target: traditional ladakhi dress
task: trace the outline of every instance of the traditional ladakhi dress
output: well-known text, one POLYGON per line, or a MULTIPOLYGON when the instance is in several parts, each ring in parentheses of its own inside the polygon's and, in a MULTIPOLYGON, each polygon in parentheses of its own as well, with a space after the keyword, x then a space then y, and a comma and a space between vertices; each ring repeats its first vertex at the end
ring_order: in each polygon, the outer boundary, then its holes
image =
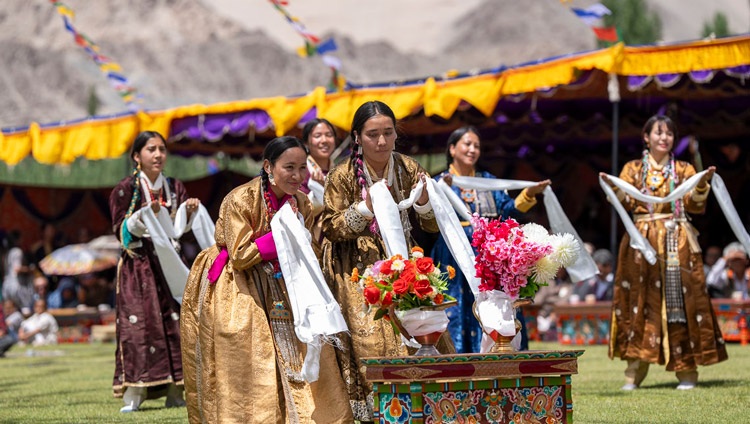
MULTIPOLYGON (((123 252, 118 268, 116 286, 116 314, 117 318, 116 335, 117 341, 115 374, 113 384, 115 397, 121 397, 128 387, 153 387, 171 383, 183 385, 183 376, 179 323, 180 306, 172 295, 150 238, 134 236, 129 248, 133 255, 123 252)), ((109 201, 114 233, 120 238, 122 226, 133 195, 135 175, 119 181, 111 193, 109 201)), ((168 178, 169 196, 167 200, 167 190, 161 189, 160 201, 173 218, 178 208, 188 197, 182 181, 168 178)))
MULTIPOLYGON (((633 212, 636 228, 657 252, 657 262, 653 266, 649 264, 640 251, 630 248, 627 232, 621 241, 615 282, 609 352, 610 358, 618 357, 625 360, 639 360, 643 363, 666 364, 667 371, 692 372, 700 365, 710 365, 727 359, 726 348, 706 289, 701 250, 697 242, 697 232, 687 220, 687 213, 704 213, 707 192, 702 194, 694 190, 684 197, 675 214, 671 204, 655 204, 649 210, 649 205, 618 194, 624 207, 633 212), (673 232, 664 224, 676 220, 676 225, 673 232)), ((669 172, 660 172, 657 164, 651 164, 647 178, 643 179, 644 164, 640 159, 626 163, 619 177, 639 190, 648 185, 646 193, 664 198, 671 192, 670 186, 677 186, 696 173, 692 165, 681 161, 675 161, 676 182, 669 172)))
MULTIPOLYGON (((196 259, 190 273, 183 299, 182 320, 183 353, 185 372, 186 397, 190 422, 283 423, 349 423, 353 421, 333 349, 325 343, 321 353, 319 381, 309 384, 303 381, 300 372, 307 347, 296 338, 292 313, 284 280, 273 261, 262 261, 256 240, 269 232, 273 209, 269 212, 259 177, 231 191, 222 202, 215 232, 216 245, 202 251, 196 259), (226 264, 215 283, 208 282, 208 274, 215 261, 223 262, 220 254, 225 256, 226 264)), ((308 229, 312 219, 310 204, 304 193, 298 192, 290 201, 304 218, 308 229)))
MULTIPOLYGON (((441 235, 435 243, 431 255, 435 263, 440 265, 441 269, 445 270, 449 264, 456 270, 456 276, 449 284, 448 294, 457 299, 457 306, 446 309, 450 322, 448 328, 458 353, 476 353, 480 352, 482 329, 473 312, 474 299, 466 278, 460 270, 444 239, 441 235)), ((523 194, 518 196, 515 200, 502 190, 488 191, 465 190, 453 185, 452 190, 463 200, 472 213, 478 213, 481 217, 492 219, 499 217, 503 219, 515 218, 521 213, 528 211, 537 201, 533 198, 528 198, 523 194)), ((471 243, 473 230, 469 221, 463 221, 462 226, 467 237, 471 243)), ((494 175, 485 171, 480 171, 475 173, 474 177, 496 179, 494 175)), ((434 178, 438 181, 448 174, 458 175, 452 167, 434 178)))
MULTIPOLYGON (((379 232, 372 232, 371 223, 357 209, 357 204, 363 200, 361 187, 357 182, 354 163, 350 159, 336 167, 328 174, 325 187, 325 211, 323 217, 323 226, 325 237, 323 247, 324 275, 340 305, 350 331, 350 337, 342 338, 349 349, 336 351, 355 419, 365 421, 373 420, 372 384, 366 381, 363 367, 359 362, 362 357, 389 357, 406 355, 407 351, 386 320, 373 320, 374 312, 367 314, 364 298, 357 283, 349 281, 354 267, 361 273, 369 265, 386 258, 386 250, 379 232)), ((418 182, 418 174, 425 171, 418 163, 409 157, 393 152, 393 159, 385 172, 391 194, 396 202, 408 198, 413 185, 418 182)), ((415 214, 420 226, 427 232, 439 231, 432 210, 424 215, 415 214)), ((412 212, 402 211, 401 216, 409 250, 414 244, 409 216, 412 212)))

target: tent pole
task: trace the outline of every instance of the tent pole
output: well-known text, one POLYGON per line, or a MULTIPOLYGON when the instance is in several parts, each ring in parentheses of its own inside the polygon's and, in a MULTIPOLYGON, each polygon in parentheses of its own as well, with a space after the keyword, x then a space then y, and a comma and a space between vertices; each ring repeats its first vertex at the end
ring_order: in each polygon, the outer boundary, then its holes
MULTIPOLYGON (((618 148, 619 126, 619 101, 613 101, 612 105, 612 170, 611 175, 619 176, 618 163, 618 148)), ((617 249, 617 215, 614 206, 610 205, 610 250, 616 258, 618 254, 617 249)))

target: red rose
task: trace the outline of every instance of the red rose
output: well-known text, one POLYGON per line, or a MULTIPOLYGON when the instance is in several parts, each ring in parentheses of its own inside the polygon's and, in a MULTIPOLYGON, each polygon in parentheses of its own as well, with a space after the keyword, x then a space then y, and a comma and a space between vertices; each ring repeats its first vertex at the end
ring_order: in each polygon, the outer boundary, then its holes
POLYGON ((416 260, 416 267, 420 274, 427 274, 433 271, 434 267, 432 258, 427 257, 423 257, 416 260))
POLYGON ((392 264, 392 260, 387 260, 382 263, 380 270, 381 273, 385 275, 389 275, 393 272, 391 268, 392 264))
POLYGON ((416 269, 413 267, 406 267, 401 273, 399 277, 400 280, 404 280, 409 286, 413 286, 413 285, 416 281, 416 269))
POLYGON ((423 298, 432 292, 434 290, 430 284, 429 280, 425 279, 423 280, 418 280, 414 285, 414 290, 416 294, 419 298, 423 298))
POLYGON ((388 291, 386 291, 381 302, 383 307, 387 307, 391 305, 392 303, 392 292, 388 291))
POLYGON ((381 295, 380 289, 373 285, 369 285, 364 288, 364 296, 368 304, 374 305, 380 301, 380 293, 381 295))
POLYGON ((393 292, 398 295, 406 294, 409 290, 410 284, 406 281, 400 278, 394 282, 392 286, 393 288, 393 292))

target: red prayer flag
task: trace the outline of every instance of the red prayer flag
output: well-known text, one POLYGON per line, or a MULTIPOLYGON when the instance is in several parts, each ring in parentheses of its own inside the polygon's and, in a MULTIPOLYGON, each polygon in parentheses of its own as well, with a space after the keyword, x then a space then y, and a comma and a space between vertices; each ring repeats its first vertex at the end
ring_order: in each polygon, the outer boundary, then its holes
POLYGON ((605 28, 599 27, 591 27, 598 39, 605 41, 613 42, 617 42, 619 38, 615 27, 609 27, 605 28))

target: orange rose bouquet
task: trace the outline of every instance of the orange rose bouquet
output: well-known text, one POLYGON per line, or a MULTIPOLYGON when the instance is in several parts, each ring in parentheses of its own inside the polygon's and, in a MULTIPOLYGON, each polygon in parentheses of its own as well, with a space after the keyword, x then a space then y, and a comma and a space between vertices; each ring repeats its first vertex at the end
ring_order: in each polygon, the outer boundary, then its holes
POLYGON ((368 307, 377 309, 374 319, 379 319, 388 316, 391 305, 395 311, 405 311, 422 307, 436 307, 454 301, 454 298, 446 294, 449 279, 455 277, 455 270, 449 266, 447 273, 443 273, 433 262, 432 258, 424 256, 423 248, 413 247, 410 258, 406 259, 399 255, 383 260, 378 261, 366 268, 361 275, 355 267, 352 273, 351 281, 359 283, 368 307))

